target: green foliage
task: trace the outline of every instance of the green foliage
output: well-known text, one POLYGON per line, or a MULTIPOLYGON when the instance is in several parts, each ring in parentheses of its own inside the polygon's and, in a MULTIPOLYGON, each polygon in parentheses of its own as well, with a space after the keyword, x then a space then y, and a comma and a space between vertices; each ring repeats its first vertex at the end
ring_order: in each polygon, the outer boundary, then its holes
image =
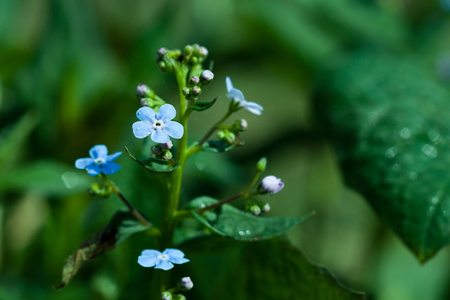
POLYGON ((197 101, 193 104, 195 105, 188 105, 188 108, 192 110, 199 111, 199 112, 202 111, 206 110, 210 108, 216 103, 217 97, 214 100, 210 101, 197 101))
POLYGON ((197 295, 193 295, 192 299, 242 300, 247 299, 250 294, 252 299, 270 300, 275 299, 312 299, 323 300, 365 299, 365 295, 350 290, 342 286, 329 271, 322 267, 312 264, 302 253, 283 238, 275 238, 270 240, 252 243, 238 243, 231 240, 218 237, 204 237, 186 243, 183 248, 187 251, 198 254, 192 257, 194 277, 200 282, 205 282, 211 277, 212 268, 215 279, 214 285, 197 286, 191 291, 201 290, 197 295))
POLYGON ((450 131, 447 123, 450 118, 449 100, 450 93, 431 79, 429 75, 417 66, 417 62, 391 55, 362 52, 332 69, 328 70, 318 89, 317 114, 336 146, 347 184, 363 194, 384 222, 392 228, 416 255, 422 263, 431 257, 442 247, 450 242, 450 196, 448 192, 450 180, 450 153, 449 149, 450 131))
POLYGON ((150 226, 144 226, 128 211, 119 210, 119 211, 115 213, 110 222, 101 230, 82 242, 77 250, 67 259, 63 268, 62 281, 60 285, 55 287, 55 289, 60 289, 66 286, 75 275, 83 264, 89 260, 93 259, 105 252, 112 250, 127 240, 132 234, 144 231, 150 228, 150 226))
MULTIPOLYGON (((212 231, 220 235, 243 241, 254 241, 266 239, 281 235, 293 227, 303 222, 307 218, 292 218, 274 217, 270 218, 264 217, 258 217, 227 204, 224 204, 216 215, 209 214, 204 216, 192 210, 194 217, 212 231)), ((194 199, 190 203, 190 207, 195 208, 201 208, 218 202, 218 200, 205 196, 194 199)))
POLYGON ((153 174, 162 174, 171 172, 179 166, 178 162, 174 165, 171 165, 168 161, 160 160, 154 158, 150 158, 143 161, 137 160, 129 151, 127 147, 126 151, 130 158, 137 162, 140 165, 147 171, 153 174))

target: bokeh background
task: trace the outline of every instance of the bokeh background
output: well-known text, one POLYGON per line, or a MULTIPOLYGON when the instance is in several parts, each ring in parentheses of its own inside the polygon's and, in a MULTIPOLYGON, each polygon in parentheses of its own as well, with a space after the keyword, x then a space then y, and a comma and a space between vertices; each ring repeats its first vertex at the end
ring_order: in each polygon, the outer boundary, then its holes
MULTIPOLYGON (((332 62, 360 48, 381 49, 414 57, 439 82, 448 88, 450 77, 450 2, 410 0, 187 0, 183 1, 49 0, 1 0, 0 5, 0 299, 141 299, 148 271, 135 264, 141 249, 152 247, 152 241, 137 236, 115 250, 87 263, 71 283, 61 291, 52 290, 52 286, 59 285, 64 261, 78 246, 80 242, 101 228, 121 204, 116 198, 105 199, 91 198, 85 191, 95 180, 73 166, 75 159, 88 156, 88 149, 97 144, 106 144, 111 152, 123 151, 125 145, 138 154, 143 144, 132 135, 131 128, 139 104, 134 94, 137 83, 147 83, 167 102, 176 103, 175 80, 168 75, 161 74, 155 62, 159 47, 180 48, 187 44, 197 43, 208 48, 210 55, 204 67, 211 66, 216 78, 201 96, 204 101, 219 97, 218 102, 209 112, 193 113, 189 131, 192 140, 201 136, 227 108, 225 76, 231 76, 234 85, 245 93, 247 99, 264 105, 264 114, 258 117, 242 110, 235 118, 245 118, 250 124, 244 135, 245 146, 225 155, 201 154, 190 162, 185 182, 184 200, 208 193, 219 198, 240 190, 252 174, 254 165, 260 157, 266 156, 269 162, 267 172, 282 178, 286 185, 284 190, 270 199, 271 216, 299 216, 316 212, 309 220, 288 233, 289 240, 301 249, 310 260, 326 267, 351 288, 368 293, 369 299, 389 300, 432 299, 450 299, 450 250, 444 249, 424 265, 420 265, 409 250, 382 224, 362 197, 344 186, 332 145, 317 132, 312 108, 317 76, 332 62)), ((161 201, 159 180, 146 173, 124 155, 118 161, 124 169, 112 177, 132 202, 157 222, 161 201)), ((194 282, 199 285, 214 283, 194 282)))

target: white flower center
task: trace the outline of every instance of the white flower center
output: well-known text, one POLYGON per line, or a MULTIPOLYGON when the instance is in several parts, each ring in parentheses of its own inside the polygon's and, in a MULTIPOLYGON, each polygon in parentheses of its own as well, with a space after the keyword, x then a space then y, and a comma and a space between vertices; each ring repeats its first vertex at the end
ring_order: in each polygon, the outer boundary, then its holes
POLYGON ((153 124, 153 129, 158 130, 158 129, 162 129, 164 127, 164 123, 161 121, 159 120, 154 123, 153 124))
POLYGON ((98 158, 94 159, 94 161, 95 163, 100 165, 105 163, 106 162, 104 158, 98 158))
POLYGON ((166 254, 161 254, 160 256, 159 254, 157 258, 160 260, 168 261, 169 260, 169 256, 166 254))

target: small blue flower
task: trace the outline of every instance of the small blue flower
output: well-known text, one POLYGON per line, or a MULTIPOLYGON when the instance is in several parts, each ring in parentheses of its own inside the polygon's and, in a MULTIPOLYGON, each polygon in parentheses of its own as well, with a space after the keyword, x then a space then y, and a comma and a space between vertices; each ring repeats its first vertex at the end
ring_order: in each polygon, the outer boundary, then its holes
POLYGON ((260 116, 263 110, 263 107, 257 103, 245 100, 244 97, 243 93, 239 90, 234 88, 232 84, 231 80, 227 75, 226 80, 226 85, 228 93, 227 96, 230 99, 235 103, 239 103, 239 107, 245 108, 246 109, 252 113, 260 116))
POLYGON ((162 105, 157 113, 149 107, 141 107, 136 114, 141 121, 135 122, 132 127, 134 135, 138 138, 144 138, 150 135, 152 140, 157 143, 168 143, 170 140, 169 136, 179 140, 183 136, 184 130, 183 126, 179 123, 175 121, 171 121, 176 115, 176 110, 172 105, 168 104, 162 105))
POLYGON ((143 250, 138 258, 138 264, 144 267, 155 267, 155 269, 169 270, 173 268, 175 264, 181 264, 189 262, 189 259, 184 258, 184 253, 177 249, 167 248, 162 252, 155 250, 143 250))
POLYGON ((116 163, 112 162, 114 160, 122 154, 122 152, 117 152, 111 155, 107 155, 108 151, 106 145, 96 145, 89 150, 89 154, 92 158, 83 158, 77 159, 75 163, 75 167, 79 169, 85 169, 89 175, 94 176, 101 174, 99 173, 110 174, 114 174, 120 169, 120 165, 116 163))

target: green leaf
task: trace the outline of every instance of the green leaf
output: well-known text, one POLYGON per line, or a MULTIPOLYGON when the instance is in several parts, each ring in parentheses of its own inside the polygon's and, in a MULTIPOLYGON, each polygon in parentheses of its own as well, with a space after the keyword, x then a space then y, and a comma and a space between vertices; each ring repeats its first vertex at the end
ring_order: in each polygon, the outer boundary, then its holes
POLYGON ((196 101, 194 105, 188 105, 188 108, 192 110, 199 111, 203 111, 207 109, 208 109, 214 105, 217 99, 217 96, 214 100, 210 101, 196 101))
POLYGON ((335 144, 343 171, 346 183, 363 194, 382 220, 403 240, 422 263, 430 258, 442 247, 450 242, 450 142, 450 128, 448 124, 450 119, 449 92, 435 82, 421 69, 417 67, 418 62, 382 54, 361 53, 327 71, 318 89, 317 114, 335 144))
POLYGON ((296 248, 285 239, 279 238, 253 243, 242 243, 216 236, 210 236, 195 239, 182 244, 180 248, 188 254, 192 262, 190 273, 200 282, 207 282, 211 280, 211 271, 215 274, 215 278, 221 278, 212 285, 204 284, 195 286, 201 295, 214 295, 214 300, 247 300, 251 294, 251 299, 265 300, 278 299, 350 300, 365 299, 364 294, 350 290, 342 285, 327 269, 313 264, 296 248))
POLYGON ((0 170, 0 191, 29 190, 34 190, 39 191, 45 194, 60 195, 64 195, 71 194, 75 192, 79 192, 86 189, 86 184, 88 186, 89 176, 85 173, 75 170, 73 166, 69 166, 52 161, 37 161, 8 171, 0 170))
POLYGON ((154 158, 150 158, 146 160, 142 161, 136 159, 129 151, 127 147, 125 147, 126 153, 135 161, 149 172, 155 174, 167 173, 171 172, 179 166, 179 163, 174 164, 176 165, 171 165, 168 161, 160 160, 154 158))
POLYGON ((108 224, 101 230, 82 242, 78 249, 67 259, 63 268, 62 277, 62 284, 53 288, 58 289, 65 287, 76 274, 82 265, 89 260, 94 258, 108 251, 112 250, 124 242, 133 234, 144 231, 150 228, 150 226, 144 226, 128 211, 120 210, 114 214, 114 215, 108 224))
MULTIPOLYGON (((220 212, 216 214, 212 211, 207 211, 205 215, 192 211, 193 216, 199 221, 214 232, 220 235, 233 238, 237 240, 248 241, 253 241, 271 238, 282 234, 296 225, 304 221, 307 218, 292 218, 274 217, 270 218, 266 217, 258 217, 227 204, 221 206, 220 212)), ((218 202, 218 200, 205 196, 192 200, 190 204, 190 208, 202 208, 218 202)))
POLYGON ((227 152, 233 149, 236 145, 235 143, 231 144, 225 142, 220 140, 209 140, 204 143, 202 147, 206 152, 219 153, 227 152))

